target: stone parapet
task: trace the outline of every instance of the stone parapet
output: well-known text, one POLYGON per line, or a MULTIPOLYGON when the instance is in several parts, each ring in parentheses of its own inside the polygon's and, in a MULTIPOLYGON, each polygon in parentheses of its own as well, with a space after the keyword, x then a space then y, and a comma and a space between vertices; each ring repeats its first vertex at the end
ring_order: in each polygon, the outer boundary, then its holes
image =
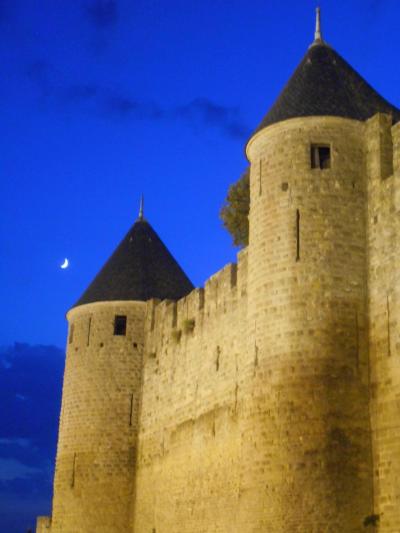
POLYGON ((40 516, 37 518, 36 527, 36 533, 51 533, 51 517, 47 516, 40 516))

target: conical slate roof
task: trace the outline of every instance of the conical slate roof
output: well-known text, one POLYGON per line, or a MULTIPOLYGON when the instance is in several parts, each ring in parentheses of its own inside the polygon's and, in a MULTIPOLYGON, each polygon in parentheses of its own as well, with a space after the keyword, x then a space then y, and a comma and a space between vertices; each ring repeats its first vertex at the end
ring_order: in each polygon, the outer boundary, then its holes
POLYGON ((168 299, 176 300, 188 294, 194 288, 191 282, 160 239, 149 223, 140 217, 130 229, 115 251, 74 306, 95 302, 125 300, 134 300, 145 301, 151 298, 168 299))
POLYGON ((394 123, 400 120, 400 111, 383 98, 335 51, 321 40, 311 46, 280 95, 259 126, 256 132, 270 125, 290 118, 312 116, 335 116, 355 119, 363 121, 371 117, 378 112, 392 114, 394 123))

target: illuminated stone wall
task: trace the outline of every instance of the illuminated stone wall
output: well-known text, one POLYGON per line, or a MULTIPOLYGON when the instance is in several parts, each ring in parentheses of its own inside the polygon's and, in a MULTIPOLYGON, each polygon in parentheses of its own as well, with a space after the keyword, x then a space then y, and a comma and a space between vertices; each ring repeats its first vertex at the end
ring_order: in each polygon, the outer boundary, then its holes
POLYGON ((142 404, 140 422, 136 501, 133 531, 142 532, 234 531, 240 494, 242 428, 240 423, 243 382, 247 365, 254 373, 254 362, 247 359, 246 352, 246 310, 247 250, 239 255, 238 265, 229 265, 208 280, 204 290, 197 290, 177 303, 163 302, 155 307, 154 328, 148 327, 145 355, 142 404))
POLYGON ((40 518, 38 533, 226 533, 365 532, 397 533, 400 522, 400 417, 400 336, 398 329, 400 306, 398 256, 400 249, 400 126, 391 127, 390 118, 379 114, 366 123, 334 117, 295 118, 267 127, 252 138, 247 147, 251 168, 250 245, 238 254, 238 264, 228 265, 179 302, 109 302, 90 304, 73 309, 68 316, 74 334, 68 350, 63 396, 52 519, 40 518), (330 169, 311 168, 311 145, 330 147, 330 169), (113 335, 114 316, 119 314, 128 316, 127 336, 113 335))
POLYGON ((368 333, 366 297, 367 277, 366 232, 367 201, 366 125, 347 119, 322 117, 290 120, 270 127, 257 134, 249 143, 248 154, 251 164, 250 245, 239 260, 239 269, 248 258, 248 272, 226 293, 230 269, 220 272, 206 284, 204 295, 195 292, 182 302, 157 306, 154 331, 148 332, 140 431, 134 532, 257 531, 285 532, 302 531, 361 531, 374 512, 373 501, 369 396, 368 333), (310 147, 314 144, 331 147, 331 169, 311 169, 310 147), (173 341, 184 320, 194 318, 194 332, 181 335, 179 342, 173 341), (214 369, 217 355, 229 354, 224 375, 214 369))
POLYGON ((368 379, 368 359, 366 323, 366 174, 364 133, 365 125, 357 121, 333 117, 310 117, 290 120, 273 125, 256 134, 248 145, 247 152, 252 165, 249 260, 248 350, 258 348, 258 372, 254 381, 246 380, 248 401, 244 403, 248 422, 242 447, 245 497, 241 522, 243 530, 283 532, 334 531, 349 532, 362 531, 364 519, 372 513, 372 477, 368 379), (311 168, 311 145, 330 146, 331 168, 311 168))
POLYGON ((125 533, 128 529, 130 506, 133 498, 137 432, 146 304, 141 302, 105 302, 85 305, 73 309, 68 313, 69 325, 69 337, 64 382, 56 466, 51 533, 108 532, 125 533), (114 335, 114 315, 123 315, 127 317, 126 335, 114 335))
POLYGON ((369 179, 368 190, 368 255, 369 259, 368 298, 370 323, 371 397, 371 414, 373 435, 374 461, 375 514, 379 516, 379 533, 396 533, 400 528, 400 334, 400 134, 400 123, 392 128, 390 118, 384 115, 377 115, 367 123, 367 159, 369 179))

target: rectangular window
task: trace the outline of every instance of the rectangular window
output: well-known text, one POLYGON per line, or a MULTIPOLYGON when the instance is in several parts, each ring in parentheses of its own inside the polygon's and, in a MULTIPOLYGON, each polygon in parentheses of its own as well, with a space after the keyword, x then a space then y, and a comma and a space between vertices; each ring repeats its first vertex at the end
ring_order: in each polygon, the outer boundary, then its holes
POLYGON ((116 315, 114 321, 114 335, 126 336, 126 331, 127 317, 123 315, 116 315))
POLYGON ((331 151, 329 145, 311 145, 311 168, 316 169, 327 169, 331 168, 331 151))

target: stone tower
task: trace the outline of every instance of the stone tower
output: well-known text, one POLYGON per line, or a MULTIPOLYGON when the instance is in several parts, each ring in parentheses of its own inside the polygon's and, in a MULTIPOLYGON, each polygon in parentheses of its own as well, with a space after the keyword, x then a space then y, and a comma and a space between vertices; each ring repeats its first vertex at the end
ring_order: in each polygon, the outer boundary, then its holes
POLYGON ((56 467, 51 532, 97 532, 128 531, 134 496, 134 478, 144 339, 144 324, 146 317, 146 301, 151 298, 180 298, 192 290, 193 286, 144 217, 141 209, 140 216, 91 284, 67 315, 69 327, 56 467))
POLYGON ((221 533, 351 533, 362 532, 397 533, 400 529, 400 335, 397 328, 400 320, 400 111, 385 100, 322 38, 318 11, 315 38, 287 85, 250 139, 246 148, 250 166, 249 246, 238 254, 238 261, 213 275, 200 290, 193 287, 142 215, 68 316, 70 325, 53 501, 53 517, 39 519, 37 533, 193 533, 217 531, 221 533))
POLYGON ((366 160, 367 120, 379 112, 399 121, 400 113, 375 92, 322 38, 318 19, 315 39, 287 85, 248 143, 247 152, 251 165, 251 207, 250 212, 248 337, 257 347, 261 378, 252 385, 253 410, 259 422, 255 426, 257 446, 253 461, 260 466, 249 471, 254 484, 252 496, 264 511, 255 521, 255 526, 270 531, 360 531, 364 518, 373 514, 372 459, 369 410, 370 386, 367 319, 367 201, 368 179, 366 160), (299 529, 299 508, 302 515, 299 529), (264 475, 268 463, 269 475, 264 475))

